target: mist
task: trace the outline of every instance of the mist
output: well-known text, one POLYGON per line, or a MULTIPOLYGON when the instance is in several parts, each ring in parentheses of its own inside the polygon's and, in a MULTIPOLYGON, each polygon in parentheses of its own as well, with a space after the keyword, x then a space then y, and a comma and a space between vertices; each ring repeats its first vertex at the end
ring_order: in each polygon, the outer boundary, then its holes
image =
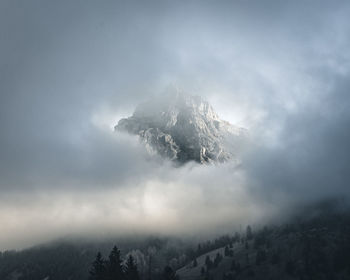
POLYGON ((349 94, 350 42, 349 3, 341 0, 331 4, 325 1, 289 2, 283 5, 279 1, 253 2, 238 1, 215 4, 208 1, 182 3, 163 1, 146 3, 109 1, 100 4, 90 1, 62 1, 58 3, 2 1, 0 5, 0 215, 0 250, 22 248, 69 235, 94 236, 99 235, 148 234, 195 235, 205 231, 209 233, 225 233, 245 224, 257 224, 281 219, 301 207, 325 199, 342 198, 347 200, 349 195, 350 98, 349 94), (174 87, 204 98, 212 105, 221 118, 249 130, 249 140, 241 155, 242 163, 238 166, 229 163, 220 165, 199 165, 192 163, 180 167, 147 153, 137 137, 114 132, 113 128, 121 118, 130 116, 137 105, 157 95, 166 94, 174 87))

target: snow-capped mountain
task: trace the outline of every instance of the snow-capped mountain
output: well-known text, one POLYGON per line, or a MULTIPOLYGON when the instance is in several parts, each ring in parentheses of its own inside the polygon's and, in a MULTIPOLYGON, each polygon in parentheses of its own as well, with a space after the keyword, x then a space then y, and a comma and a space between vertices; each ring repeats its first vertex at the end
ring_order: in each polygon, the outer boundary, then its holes
POLYGON ((229 122, 221 120, 211 106, 199 96, 192 96, 177 92, 176 93, 164 95, 139 105, 132 116, 128 118, 121 119, 115 127, 115 131, 125 131, 131 134, 139 135, 140 139, 144 142, 149 151, 158 153, 162 156, 178 162, 183 163, 190 161, 195 161, 199 163, 214 162, 224 162, 232 159, 237 160, 236 153, 242 141, 247 135, 246 129, 233 126, 229 122))

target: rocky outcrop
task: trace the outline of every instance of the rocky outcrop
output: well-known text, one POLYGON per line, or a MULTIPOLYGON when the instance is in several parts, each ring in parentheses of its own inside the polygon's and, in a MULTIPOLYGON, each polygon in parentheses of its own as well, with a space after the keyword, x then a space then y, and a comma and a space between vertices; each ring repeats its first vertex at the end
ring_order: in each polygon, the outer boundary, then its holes
POLYGON ((235 158, 235 153, 239 147, 239 143, 246 137, 246 130, 232 125, 228 122, 221 120, 211 106, 200 97, 187 95, 177 92, 177 93, 165 95, 139 105, 132 116, 128 118, 121 119, 115 127, 116 131, 125 131, 129 133, 138 135, 150 152, 157 153, 166 158, 183 163, 190 161, 195 161, 199 163, 214 162, 224 162, 235 158))

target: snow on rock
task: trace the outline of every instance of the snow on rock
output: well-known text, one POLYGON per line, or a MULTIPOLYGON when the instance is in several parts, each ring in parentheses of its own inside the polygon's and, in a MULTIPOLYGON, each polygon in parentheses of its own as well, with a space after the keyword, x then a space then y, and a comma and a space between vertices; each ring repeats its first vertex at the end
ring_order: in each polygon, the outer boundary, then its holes
POLYGON ((121 119, 115 127, 115 131, 125 131, 129 133, 138 135, 145 145, 148 151, 152 153, 157 153, 168 159, 182 163, 193 161, 200 163, 223 162, 230 160, 237 160, 236 154, 237 150, 247 134, 246 129, 231 125, 229 122, 221 120, 217 114, 209 104, 199 96, 194 96, 186 95, 180 92, 170 94, 166 94, 154 99, 139 105, 131 117, 121 119))

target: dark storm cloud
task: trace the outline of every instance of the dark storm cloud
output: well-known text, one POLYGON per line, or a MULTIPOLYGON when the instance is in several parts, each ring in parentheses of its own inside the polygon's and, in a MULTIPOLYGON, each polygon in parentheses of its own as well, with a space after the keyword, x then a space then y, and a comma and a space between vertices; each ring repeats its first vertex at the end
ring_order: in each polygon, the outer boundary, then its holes
POLYGON ((20 247, 67 233, 66 228, 79 232, 93 232, 96 221, 108 229, 124 230, 131 228, 151 230, 152 226, 163 227, 163 231, 182 232, 220 226, 214 221, 250 221, 277 213, 281 206, 348 194, 349 170, 349 128, 350 25, 348 17, 350 6, 347 1, 159 1, 56 1, 0 1, 0 179, 2 232, 0 238, 0 248, 20 247), (221 117, 249 128, 252 136, 250 148, 238 170, 230 166, 172 168, 170 164, 151 159, 133 137, 114 134, 111 128, 120 118, 131 114, 136 105, 155 94, 163 93, 170 84, 178 86, 187 92, 204 96, 211 102, 221 117), (26 228, 35 226, 39 229, 32 232, 25 239, 21 234, 26 228), (45 231, 38 225, 47 224, 45 231))
POLYGON ((279 146, 274 148, 258 145, 251 151, 247 161, 248 178, 254 179, 256 184, 251 191, 255 191, 257 196, 264 197, 272 202, 282 193, 294 202, 308 202, 323 199, 349 196, 350 168, 350 152, 349 148, 350 134, 350 114, 348 109, 350 105, 350 98, 349 94, 350 84, 347 76, 335 79, 336 85, 327 96, 321 99, 316 107, 313 102, 300 106, 298 112, 283 116, 279 115, 274 118, 285 118, 283 127, 279 135, 279 146))

